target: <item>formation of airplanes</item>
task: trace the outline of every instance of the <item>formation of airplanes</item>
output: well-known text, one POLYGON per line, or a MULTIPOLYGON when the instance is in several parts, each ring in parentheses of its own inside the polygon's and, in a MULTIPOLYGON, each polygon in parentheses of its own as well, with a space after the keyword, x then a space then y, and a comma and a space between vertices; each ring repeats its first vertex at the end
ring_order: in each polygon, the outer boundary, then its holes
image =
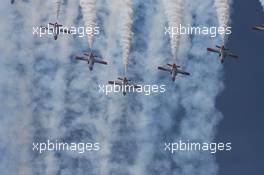
MULTIPOLYGON (((95 63, 106 65, 109 64, 104 59, 99 57, 95 54, 92 52, 85 52, 80 55, 75 56, 76 61, 77 60, 86 61, 88 65, 90 71, 92 71, 95 63)), ((178 65, 175 63, 171 63, 173 64, 168 64, 160 66, 158 66, 158 70, 165 71, 169 73, 171 81, 175 81, 178 74, 188 76, 192 75, 190 73, 180 68, 182 67, 178 65)), ((216 48, 207 48, 207 51, 210 52, 217 53, 222 64, 223 63, 224 63, 226 58, 233 58, 238 59, 239 57, 238 55, 234 54, 231 50, 227 48, 226 48, 223 43, 221 46, 216 45, 216 48)), ((48 27, 41 26, 40 28, 43 30, 47 30, 52 31, 54 39, 55 40, 57 40, 59 35, 62 34, 72 34, 70 31, 65 28, 63 28, 63 25, 57 22, 53 23, 49 23, 48 27)), ((138 88, 139 86, 135 84, 130 80, 126 77, 120 78, 120 77, 115 81, 108 81, 109 84, 115 84, 123 87, 124 86, 127 88, 131 87, 138 88)), ((260 31, 264 31, 264 26, 262 23, 261 25, 257 25, 251 28, 254 30, 260 31)), ((15 4, 15 0, 10 0, 11 4, 15 4)), ((123 92, 123 95, 126 95, 126 92, 123 92)))
MULTIPOLYGON (((77 60, 86 61, 88 65, 90 71, 92 71, 95 63, 106 65, 109 64, 105 61, 92 52, 85 52, 81 54, 83 55, 76 55, 75 58, 77 60)), ((158 66, 158 70, 160 70, 165 71, 170 73, 170 78, 173 82, 176 80, 176 76, 179 74, 186 75, 184 76, 188 76, 192 75, 190 73, 186 71, 181 69, 181 66, 180 66, 175 63, 171 64, 167 64, 162 66, 158 66)), ((109 84, 113 85, 114 84, 126 89, 122 90, 124 96, 128 93, 126 93, 128 89, 129 88, 135 88, 136 89, 141 87, 135 84, 130 80, 126 77, 122 78, 119 77, 116 81, 108 81, 108 85, 109 84)), ((216 46, 216 48, 207 48, 208 51, 218 53, 220 59, 222 63, 224 63, 224 59, 228 56, 235 58, 239 58, 239 56, 234 54, 228 49, 223 45, 221 46, 216 46)), ((71 32, 61 27, 63 26, 63 25, 56 22, 54 23, 49 23, 52 27, 51 29, 48 25, 48 27, 40 27, 43 29, 52 31, 54 36, 54 39, 57 40, 59 34, 62 33, 71 34, 71 32)))

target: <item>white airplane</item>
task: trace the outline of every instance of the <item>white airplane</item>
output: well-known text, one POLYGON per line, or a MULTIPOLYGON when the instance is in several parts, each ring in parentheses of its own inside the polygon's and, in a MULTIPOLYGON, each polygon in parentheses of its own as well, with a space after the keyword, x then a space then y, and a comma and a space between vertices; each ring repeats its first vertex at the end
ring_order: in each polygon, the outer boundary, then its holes
POLYGON ((216 46, 217 48, 215 49, 211 48, 207 48, 207 51, 212 52, 218 53, 219 55, 219 57, 222 63, 224 63, 224 60, 226 56, 229 56, 233 58, 239 58, 239 56, 234 54, 228 49, 224 47, 224 45, 220 46, 216 46))
POLYGON ((124 97, 126 95, 128 90, 131 88, 133 89, 134 88, 136 89, 141 88, 139 85, 133 84, 131 80, 127 79, 126 77, 122 78, 119 77, 117 81, 108 81, 108 84, 117 85, 121 86, 124 97))
POLYGON ((252 28, 253 30, 264 31, 264 25, 259 25, 255 26, 252 28))
POLYGON ((64 25, 59 24, 56 22, 57 23, 52 24, 54 23, 49 23, 49 26, 48 27, 41 26, 41 28, 47 30, 51 30, 53 33, 54 39, 57 40, 59 34, 70 34, 72 33, 68 30, 62 27, 64 25), (51 24, 52 27, 50 27, 51 24))
POLYGON ((170 72, 172 81, 175 81, 177 74, 189 75, 191 74, 187 72, 180 69, 179 68, 181 67, 175 64, 168 64, 164 66, 158 66, 158 69, 161 70, 170 72))
POLYGON ((86 53, 82 53, 84 54, 80 56, 75 56, 76 59, 80 60, 85 61, 87 62, 89 66, 89 70, 92 71, 93 69, 94 64, 96 63, 103 64, 107 65, 107 62, 102 60, 99 60, 97 56, 95 54, 91 53, 90 53, 84 52, 86 53))

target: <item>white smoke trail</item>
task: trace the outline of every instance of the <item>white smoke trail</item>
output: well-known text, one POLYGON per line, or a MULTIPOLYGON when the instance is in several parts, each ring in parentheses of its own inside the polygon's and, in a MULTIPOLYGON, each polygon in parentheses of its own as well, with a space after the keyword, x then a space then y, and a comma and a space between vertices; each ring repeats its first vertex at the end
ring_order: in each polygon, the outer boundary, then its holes
MULTIPOLYGON (((82 12, 84 17, 84 21, 86 28, 91 27, 93 30, 96 24, 96 0, 80 0, 80 5, 82 9, 82 12)), ((88 43, 90 48, 94 47, 93 46, 93 39, 94 35, 93 34, 89 34, 88 37, 88 43)))
MULTIPOLYGON (((148 44, 147 56, 144 60, 143 64, 149 71, 140 74, 142 79, 152 82, 166 83, 167 87, 166 94, 156 97, 151 95, 151 101, 145 97, 140 100, 143 105, 144 110, 139 113, 141 118, 147 117, 151 126, 147 125, 138 137, 141 141, 141 154, 138 158, 132 174, 154 174, 165 175, 169 174, 178 175, 190 175, 194 174, 203 175, 216 175, 218 168, 214 156, 207 153, 200 153, 195 151, 185 152, 179 152, 173 155, 162 151, 161 141, 166 141, 164 137, 174 141, 183 140, 197 140, 210 143, 215 136, 215 128, 221 118, 221 115, 215 106, 217 94, 221 93, 223 86, 221 77, 222 73, 222 66, 216 62, 204 60, 210 60, 203 47, 209 43, 216 44, 212 40, 198 36, 193 36, 193 39, 182 42, 181 47, 183 47, 185 53, 189 53, 188 56, 180 60, 187 68, 187 70, 192 70, 189 78, 179 76, 175 86, 161 79, 157 80, 157 72, 153 67, 159 65, 168 54, 160 52, 160 48, 165 45, 161 33, 163 30, 163 22, 160 18, 160 12, 154 12, 152 25, 148 28, 152 28, 150 37, 146 39, 148 44), (179 88, 179 92, 175 91, 175 87, 179 88), (184 113, 180 112, 183 107, 184 113), (211 67, 210 71, 207 67, 211 67)), ((209 9, 212 5, 212 1, 208 1, 200 0, 196 1, 188 0, 188 13, 184 14, 191 17, 196 16, 190 24, 201 26, 208 25, 212 22, 216 22, 213 9, 209 9), (206 9, 209 15, 204 15, 206 9)))
POLYGON ((264 10, 264 0, 260 0, 260 2, 264 10))
POLYGON ((131 45, 133 33, 132 33, 133 15, 133 5, 132 0, 123 0, 120 7, 122 8, 122 19, 121 24, 122 22, 121 31, 121 37, 123 60, 125 68, 125 74, 126 74, 129 62, 129 56, 131 45))
MULTIPOLYGON (((180 27, 180 26, 182 22, 182 16, 184 7, 183 0, 163 0, 164 10, 165 8, 165 13, 167 17, 169 27, 180 27)), ((177 53, 179 46, 180 38, 180 34, 179 33, 172 35, 172 34, 170 35, 171 49, 172 54, 175 60, 177 55, 177 53)))
MULTIPOLYGON (((211 155, 198 154, 194 153, 176 155, 172 158, 163 152, 163 145, 164 137, 172 137, 172 139, 187 138, 209 141, 215 136, 214 127, 218 121, 219 114, 215 107, 215 99, 222 87, 220 78, 221 68, 217 62, 204 60, 208 58, 203 46, 213 41, 195 36, 188 51, 193 59, 185 59, 181 60, 192 72, 190 79, 178 77, 177 85, 167 84, 167 94, 152 95, 148 97, 131 94, 124 98, 121 94, 115 94, 107 97, 97 92, 97 85, 117 76, 119 70, 124 68, 113 62, 114 69, 94 70, 96 74, 89 74, 86 64, 76 64, 69 60, 70 54, 76 48, 77 41, 70 43, 63 35, 58 42, 52 42, 46 38, 37 41, 42 44, 36 44, 27 31, 29 27, 24 27, 22 33, 28 33, 22 37, 11 36, 12 40, 8 40, 7 34, 12 34, 16 26, 8 25, 13 18, 9 16, 1 18, 1 26, 0 39, 8 42, 1 45, 1 59, 0 69, 1 91, 1 99, 5 107, 0 106, 1 112, 5 114, 0 123, 1 127, 0 138, 1 155, 5 158, 0 170, 4 174, 18 174, 21 169, 21 175, 44 174, 94 174, 106 175, 113 174, 137 174, 166 175, 170 174, 189 175, 195 174, 202 175, 215 175, 217 168, 215 162, 211 155), (75 141, 79 139, 83 141, 100 141, 103 149, 98 153, 78 155, 61 152, 58 157, 54 152, 35 156, 27 149, 34 137, 45 139, 49 137, 75 141), (16 67, 17 60, 30 73, 22 77, 12 66, 16 67), (185 114, 180 114, 176 111, 181 107, 185 109, 185 114), (179 88, 179 93, 175 92, 175 86, 179 88), (14 52, 15 47, 21 47, 18 51, 14 52), (32 47, 35 51, 32 56, 32 47), (33 126, 35 132, 31 132, 33 126), (16 162, 10 164, 11 160, 16 162), (26 79, 27 84, 23 84, 26 79)), ((137 54, 142 57, 143 65, 138 64, 135 70, 147 83, 166 83, 165 79, 160 79, 156 67, 169 55, 160 50, 165 45, 163 38, 164 20, 159 3, 149 0, 145 3, 156 3, 156 10, 146 12, 148 23, 143 23, 143 33, 151 33, 142 37, 148 48, 145 52, 137 54)), ((113 13, 103 19, 103 24, 106 35, 93 44, 99 48, 101 54, 106 54, 111 59, 121 57, 118 32, 119 28, 116 22, 121 16, 118 12, 122 6, 114 1, 108 2, 113 13), (104 46, 105 39, 107 47, 104 46)), ((192 22, 198 25, 206 24, 210 21, 215 20, 211 7, 211 0, 190 0, 191 12, 200 20, 192 22), (206 9, 210 15, 204 15, 206 9)), ((40 16, 49 16, 47 3, 35 1, 33 14, 25 11, 26 7, 19 9, 28 25, 32 25, 32 21, 38 23, 43 22, 40 16)), ((67 18, 66 22, 71 23, 77 19, 78 13, 77 1, 69 1, 67 18)), ((7 7, 7 2, 1 9, 7 15, 11 14, 7 7)), ((135 51, 131 55, 136 53, 140 46, 135 47, 135 51)), ((140 13, 134 13, 137 17, 143 15, 140 13)))
POLYGON ((58 19, 60 14, 61 6, 61 2, 62 4, 61 0, 55 0, 55 4, 56 14, 57 21, 58 19))
MULTIPOLYGON (((230 23, 230 6, 231 0, 215 0, 214 3, 214 4, 216 8, 218 18, 219 26, 220 27, 225 27, 223 28, 229 27, 230 23)), ((225 43, 227 39, 228 39, 226 34, 224 33, 221 35, 223 44, 225 43)))
MULTIPOLYGON (((59 42, 53 42, 52 36, 47 36, 40 38, 32 35, 32 28, 40 25, 54 17, 54 14, 48 10, 54 8, 54 4, 48 1, 42 2, 37 1, 28 3, 20 3, 10 9, 8 4, 3 3, 1 6, 1 12, 5 13, 10 15, 10 19, 6 17, 0 21, 6 23, 0 28, 1 32, 0 38, 1 42, 5 41, 6 45, 1 45, 0 50, 1 58, 5 58, 6 66, 1 73, 1 85, 0 92, 2 93, 5 87, 8 87, 10 93, 8 97, 6 109, 1 109, 4 118, 3 123, 7 127, 0 127, 4 129, 0 136, 1 143, 1 150, 4 149, 6 153, 5 160, 3 160, 3 165, 7 163, 15 165, 15 166, 0 166, 2 174, 29 174, 57 174, 60 168, 60 165, 54 151, 44 155, 35 155, 31 148, 32 142, 36 142, 46 138, 55 139, 59 139, 64 136, 64 128, 60 126, 64 108, 65 86, 65 67, 70 61, 70 56, 73 47, 69 45, 69 40, 61 34, 59 42), (4 74, 9 70, 8 76, 4 74), (9 110, 15 112, 10 114, 9 110), (8 33, 10 37, 3 33, 8 33), (41 165, 45 165, 44 169, 41 165), (12 73, 12 78, 9 77, 12 73)), ((73 14, 69 13, 67 19, 72 23, 78 14, 78 5, 77 1, 75 6, 69 5, 71 7, 75 7, 71 12, 77 11, 73 14)), ((6 95, 1 96, 1 101, 6 95)))

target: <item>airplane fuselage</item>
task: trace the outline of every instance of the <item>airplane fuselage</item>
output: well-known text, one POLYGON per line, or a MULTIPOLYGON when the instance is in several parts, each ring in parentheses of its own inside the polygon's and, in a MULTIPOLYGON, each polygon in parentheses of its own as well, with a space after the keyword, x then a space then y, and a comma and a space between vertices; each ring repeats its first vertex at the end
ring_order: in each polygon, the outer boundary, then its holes
POLYGON ((93 68, 95 62, 94 55, 93 54, 89 54, 88 56, 87 54, 87 61, 89 68, 90 72, 91 70, 92 72, 93 68))
POLYGON ((173 68, 172 67, 171 73, 171 77, 172 81, 175 81, 177 74, 177 67, 173 68))
POLYGON ((54 39, 57 40, 59 34, 60 28, 59 30, 59 25, 60 24, 56 23, 54 25, 54 39))
POLYGON ((178 71, 177 73, 177 66, 174 64, 173 63, 171 70, 171 77, 172 81, 175 81, 178 71))
POLYGON ((220 53, 219 56, 222 63, 223 63, 226 56, 226 54, 224 46, 223 45, 220 49, 220 53))
POLYGON ((123 91, 123 92, 124 97, 127 93, 126 92, 129 88, 129 84, 130 85, 127 78, 125 76, 123 79, 122 85, 123 83, 123 88, 125 88, 125 91, 123 91))
POLYGON ((88 60, 89 68, 92 72, 94 64, 95 63, 94 58, 95 57, 90 57, 88 60))

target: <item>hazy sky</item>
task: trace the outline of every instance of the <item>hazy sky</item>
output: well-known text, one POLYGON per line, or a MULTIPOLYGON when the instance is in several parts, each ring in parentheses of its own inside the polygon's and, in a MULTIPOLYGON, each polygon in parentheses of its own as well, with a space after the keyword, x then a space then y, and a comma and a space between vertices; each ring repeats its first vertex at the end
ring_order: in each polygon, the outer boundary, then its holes
MULTIPOLYGON (((95 65, 94 72, 89 72, 87 64, 73 60, 73 55, 88 50, 88 39, 60 35, 58 40, 54 41, 52 35, 41 38, 34 37, 31 32, 32 27, 46 24, 55 21, 54 5, 50 1, 18 2, 11 6, 9 1, 4 1, 0 8, 1 19, 0 38, 0 112, 0 172, 13 175, 22 174, 81 174, 115 175, 134 174, 168 175, 175 174, 191 175, 195 174, 206 175, 227 174, 260 174, 263 160, 262 152, 261 131, 263 120, 263 77, 263 45, 264 33, 251 31, 252 26, 263 22, 264 13, 258 1, 244 2, 238 0, 234 2, 232 15, 233 33, 227 46, 242 56, 240 60, 227 60, 224 65, 220 64, 216 54, 207 54, 206 47, 221 44, 219 38, 213 39, 196 35, 191 37, 181 38, 177 63, 192 73, 190 77, 179 76, 174 84, 166 74, 156 70, 158 65, 174 62, 170 45, 169 38, 164 36, 164 24, 175 15, 165 15, 160 0, 133 0, 133 22, 132 29, 134 33, 129 56, 128 77, 140 83, 161 84, 167 85, 167 93, 148 96, 137 94, 129 94, 124 98, 121 93, 108 96, 99 93, 97 85, 124 75, 122 48, 125 36, 132 36, 122 32, 126 29, 124 16, 130 16, 125 9, 120 7, 119 1, 98 1, 96 12, 98 25, 102 27, 102 34, 94 39, 94 49, 110 62, 108 66, 95 65), (213 154, 206 152, 195 152, 181 153, 172 156, 163 151, 164 142, 185 139, 204 142, 212 142, 217 129, 219 142, 233 142, 232 152, 217 154, 217 163, 213 154), (89 142, 100 141, 103 146, 102 151, 92 154, 82 154, 63 152, 51 152, 39 155, 31 150, 32 141, 44 141, 48 139, 72 142, 84 141, 89 142), (217 109, 214 104, 218 95, 217 109)), ((181 15, 185 22, 200 26, 204 25, 209 26, 217 25, 218 21, 212 0, 186 0, 187 7, 181 15)), ((62 7, 59 22, 67 25, 84 26, 83 16, 78 1, 67 0, 62 7)), ((164 1, 164 3, 170 2, 175 5, 175 1, 164 1)))

